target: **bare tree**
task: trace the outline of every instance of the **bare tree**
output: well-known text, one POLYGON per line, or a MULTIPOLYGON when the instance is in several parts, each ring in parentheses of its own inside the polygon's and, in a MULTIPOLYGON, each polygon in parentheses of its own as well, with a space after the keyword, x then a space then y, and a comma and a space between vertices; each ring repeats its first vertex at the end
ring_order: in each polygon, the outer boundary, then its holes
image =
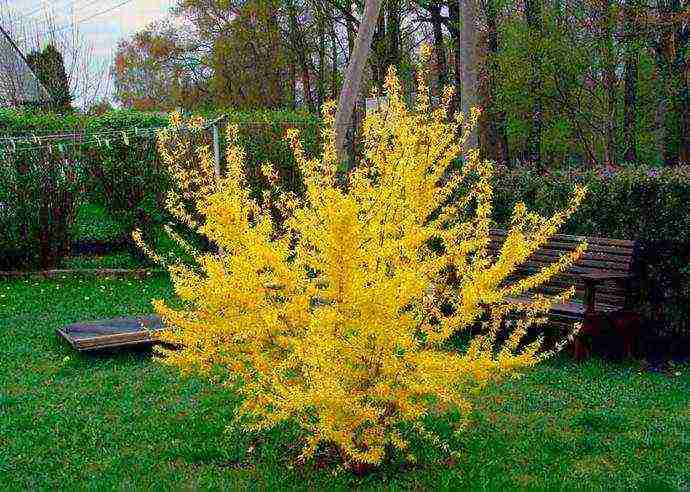
POLYGON ((50 97, 47 91, 31 68, 28 62, 7 32, 0 25, 0 105, 19 106, 26 104, 40 104, 49 101, 50 97))

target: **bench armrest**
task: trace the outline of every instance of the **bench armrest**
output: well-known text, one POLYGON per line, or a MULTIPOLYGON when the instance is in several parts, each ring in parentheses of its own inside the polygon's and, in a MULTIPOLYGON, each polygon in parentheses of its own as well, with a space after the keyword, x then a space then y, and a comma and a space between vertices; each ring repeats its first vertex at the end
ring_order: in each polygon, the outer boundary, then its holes
POLYGON ((637 277, 637 275, 630 273, 596 272, 598 273, 590 273, 582 275, 583 280, 588 283, 597 284, 610 280, 615 281, 622 281, 631 280, 637 277))
MULTIPOLYGON (((639 279, 639 275, 631 273, 597 272, 585 274, 581 276, 585 285, 585 305, 587 313, 593 313, 595 309, 596 290, 598 285, 607 282, 612 281, 621 285, 628 291, 634 282, 639 279)), ((626 291, 625 300, 625 308, 630 307, 628 297, 626 291)))

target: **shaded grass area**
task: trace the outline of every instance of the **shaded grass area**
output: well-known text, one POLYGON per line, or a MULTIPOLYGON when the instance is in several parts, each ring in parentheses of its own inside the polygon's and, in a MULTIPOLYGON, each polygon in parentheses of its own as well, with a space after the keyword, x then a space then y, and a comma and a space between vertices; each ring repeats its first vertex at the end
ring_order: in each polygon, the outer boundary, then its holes
POLYGON ((115 219, 108 211, 104 205, 97 203, 83 203, 77 211, 71 233, 72 238, 77 241, 92 241, 96 240, 103 241, 116 240, 121 237, 127 232, 122 224, 115 219))
MULTIPOLYGON (((101 242, 105 243, 121 241, 122 239, 131 237, 131 223, 128 227, 113 217, 103 205, 95 203, 85 203, 79 208, 72 230, 72 238, 77 243, 101 242)), ((156 266, 135 247, 133 251, 128 248, 102 253, 82 252, 60 259, 60 268, 67 269, 129 269, 144 268, 156 266)), ((145 226, 146 243, 162 257, 171 258, 179 258, 190 262, 190 256, 174 241, 170 238, 163 228, 162 220, 159 216, 156 221, 145 226)), ((185 237, 189 242, 198 247, 193 237, 185 237)), ((188 236, 188 231, 177 231, 184 236, 188 236)))
POLYGON ((145 262, 141 261, 130 253, 126 251, 102 255, 80 256, 67 257, 61 261, 60 267, 64 269, 72 269, 76 270, 89 269, 133 269, 144 268, 149 265, 145 262))
POLYGON ((337 466, 325 469, 294 466, 294 459, 300 450, 297 430, 287 425, 260 436, 226 429, 236 403, 234 395, 195 378, 183 380, 143 352, 79 356, 53 336, 55 328, 74 321, 151 313, 150 298, 171 298, 171 286, 164 276, 139 280, 75 279, 0 281, 0 489, 51 488, 69 489, 174 488, 325 488, 376 487, 437 489, 574 488, 620 489, 639 488, 676 490, 690 485, 690 367, 677 366, 674 377, 640 371, 637 363, 614 363, 591 360, 579 365, 564 357, 542 365, 521 379, 513 380, 478 397, 467 431, 454 438, 450 420, 440 419, 430 423, 453 447, 463 451, 455 464, 425 442, 413 441, 419 463, 410 466, 397 459, 361 479, 337 466))

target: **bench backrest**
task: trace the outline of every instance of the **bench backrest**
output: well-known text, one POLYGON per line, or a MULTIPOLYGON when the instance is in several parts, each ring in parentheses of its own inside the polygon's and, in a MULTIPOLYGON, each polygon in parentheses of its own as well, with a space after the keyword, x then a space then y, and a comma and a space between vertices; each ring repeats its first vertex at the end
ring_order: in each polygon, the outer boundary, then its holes
MULTIPOLYGON (((554 277, 546 284, 538 288, 534 293, 556 294, 574 285, 576 289, 575 299, 583 300, 585 285, 581 276, 586 273, 631 273, 636 250, 634 241, 607 238, 564 235, 554 235, 547 244, 531 255, 525 263, 518 268, 514 276, 509 279, 510 282, 533 274, 555 261, 564 254, 575 249, 585 239, 588 244, 587 250, 580 260, 563 273, 554 277)), ((614 282, 606 282, 597 287, 596 303, 606 304, 619 307, 624 306, 626 293, 622 287, 614 282)), ((506 236, 506 231, 499 229, 490 230, 491 242, 489 251, 492 256, 497 255, 506 236)))

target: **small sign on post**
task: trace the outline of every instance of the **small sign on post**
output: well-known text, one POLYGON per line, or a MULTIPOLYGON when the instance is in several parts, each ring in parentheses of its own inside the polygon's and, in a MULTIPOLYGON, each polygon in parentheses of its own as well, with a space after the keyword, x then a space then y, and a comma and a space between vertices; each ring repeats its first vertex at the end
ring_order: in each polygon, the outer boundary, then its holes
POLYGON ((365 103, 365 108, 367 112, 375 110, 381 110, 379 111, 386 110, 388 104, 388 100, 387 96, 380 96, 378 97, 374 97, 366 98, 365 103))

